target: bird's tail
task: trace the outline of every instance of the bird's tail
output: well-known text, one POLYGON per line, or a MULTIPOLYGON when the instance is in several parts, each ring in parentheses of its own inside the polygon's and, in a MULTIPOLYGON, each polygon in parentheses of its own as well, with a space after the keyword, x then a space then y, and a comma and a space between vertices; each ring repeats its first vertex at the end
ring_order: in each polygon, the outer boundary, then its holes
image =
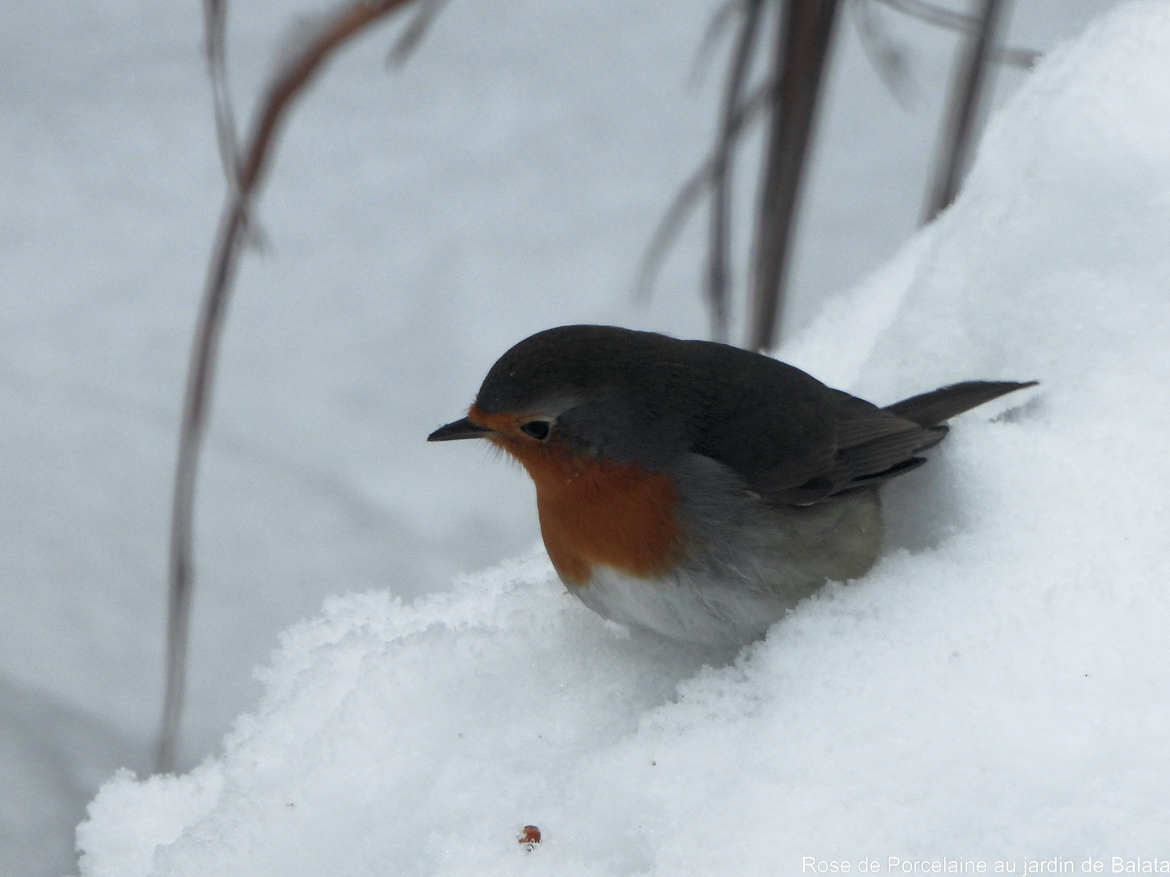
POLYGON ((942 423, 952 417, 991 400, 1016 390, 1036 385, 1038 381, 1014 382, 967 381, 943 387, 930 392, 911 397, 888 406, 883 410, 925 427, 931 427, 942 423))

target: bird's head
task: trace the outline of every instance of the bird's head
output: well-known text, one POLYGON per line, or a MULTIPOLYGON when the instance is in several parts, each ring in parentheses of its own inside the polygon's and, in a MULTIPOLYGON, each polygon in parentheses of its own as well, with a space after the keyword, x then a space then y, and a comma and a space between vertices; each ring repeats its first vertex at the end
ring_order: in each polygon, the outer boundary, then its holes
POLYGON ((466 417, 440 427, 428 436, 428 441, 482 438, 489 440, 521 461, 532 473, 532 463, 551 457, 600 459, 623 463, 660 464, 681 446, 685 429, 683 411, 670 400, 670 346, 682 343, 659 335, 606 326, 574 325, 541 331, 510 348, 490 369, 466 417))

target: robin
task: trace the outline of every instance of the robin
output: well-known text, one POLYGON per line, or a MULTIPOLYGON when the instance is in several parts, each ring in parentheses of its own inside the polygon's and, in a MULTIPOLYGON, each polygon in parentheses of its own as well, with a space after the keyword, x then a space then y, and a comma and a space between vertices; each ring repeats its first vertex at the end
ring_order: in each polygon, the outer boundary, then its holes
POLYGON ((925 463, 920 454, 945 438, 947 418, 1035 382, 962 382, 881 407, 827 386, 792 365, 736 347, 608 326, 572 325, 539 332, 513 346, 490 369, 467 416, 434 430, 427 440, 486 439, 519 460, 535 484, 542 537, 552 563, 568 590, 600 615, 682 641, 740 645, 761 637, 772 623, 829 580, 848 580, 864 575, 879 555, 882 533, 878 486, 925 463))

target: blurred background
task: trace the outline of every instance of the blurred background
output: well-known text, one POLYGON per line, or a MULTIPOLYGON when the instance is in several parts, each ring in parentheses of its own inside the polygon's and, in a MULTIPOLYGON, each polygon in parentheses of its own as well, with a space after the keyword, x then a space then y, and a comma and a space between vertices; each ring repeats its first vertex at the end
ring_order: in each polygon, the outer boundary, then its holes
MULTIPOLYGON (((708 154, 716 136, 730 30, 697 59, 718 0, 475 3, 449 2, 405 65, 388 68, 387 55, 408 14, 347 46, 292 112, 255 214, 264 246, 244 255, 228 315, 213 413, 197 489, 195 600, 180 767, 201 761, 260 690, 251 675, 290 622, 313 614, 328 594, 385 588, 405 598, 448 587, 453 577, 523 551, 539 539, 530 484, 514 467, 480 449, 427 446, 426 433, 465 412, 487 367, 511 344, 538 329, 569 322, 615 323, 699 338, 711 332, 702 293, 706 235, 702 206, 665 256, 649 301, 633 295, 641 257, 678 189, 708 154)), ((223 195, 198 3, 18 1, 7 6, 0 57, 0 506, 0 874, 55 875, 73 869, 72 830, 101 781, 120 767, 149 773, 162 695, 171 476, 191 335, 223 195)), ((784 306, 785 332, 797 331, 828 298, 884 261, 913 234, 923 205, 960 36, 876 2, 865 3, 905 62, 905 87, 895 96, 875 72, 849 2, 838 13, 784 306)), ((245 122, 273 63, 320 5, 259 0, 230 7, 227 62, 236 109, 245 122)), ((1014 0, 1001 35, 1009 43, 1044 51, 1113 4, 1107 0, 1014 0)), ((731 287, 733 340, 740 341, 763 124, 745 134, 735 170, 731 287)), ((1026 73, 998 66, 991 103, 1000 102, 1026 73)))

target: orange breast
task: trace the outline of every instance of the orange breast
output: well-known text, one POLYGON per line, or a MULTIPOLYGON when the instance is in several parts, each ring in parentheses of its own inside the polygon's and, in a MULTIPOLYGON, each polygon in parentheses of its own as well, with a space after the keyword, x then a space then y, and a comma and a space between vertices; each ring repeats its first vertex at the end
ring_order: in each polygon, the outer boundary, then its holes
POLYGON ((668 476, 629 465, 601 461, 569 453, 554 443, 538 444, 500 435, 492 439, 524 465, 535 484, 542 535, 549 556, 564 581, 581 586, 589 581, 594 564, 604 564, 643 578, 657 574, 669 565, 679 532, 675 512, 679 498, 668 476))

